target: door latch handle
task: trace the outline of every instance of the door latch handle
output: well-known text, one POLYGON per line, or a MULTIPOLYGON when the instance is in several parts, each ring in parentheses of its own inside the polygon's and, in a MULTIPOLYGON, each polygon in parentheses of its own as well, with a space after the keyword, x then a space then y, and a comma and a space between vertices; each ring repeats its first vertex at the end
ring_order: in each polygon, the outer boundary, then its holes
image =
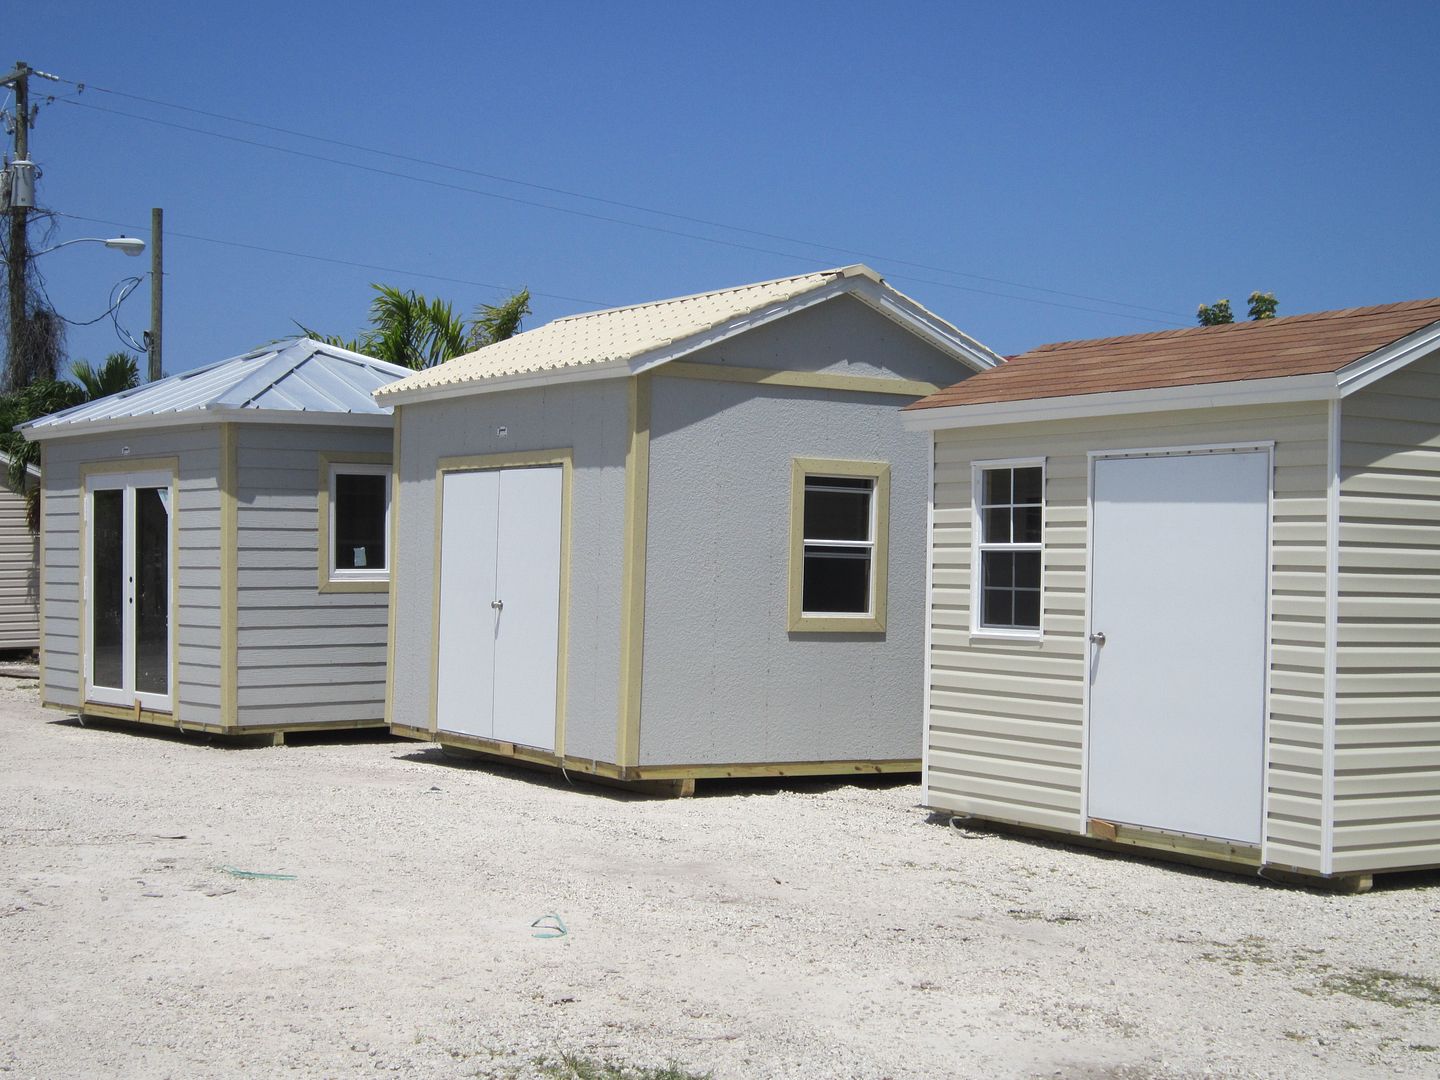
POLYGON ((1093 632, 1089 637, 1089 641, 1098 646, 1103 646, 1106 641, 1106 635, 1102 632, 1093 632))
POLYGON ((490 605, 493 609, 498 610, 503 610, 503 601, 498 599, 492 601, 490 605))

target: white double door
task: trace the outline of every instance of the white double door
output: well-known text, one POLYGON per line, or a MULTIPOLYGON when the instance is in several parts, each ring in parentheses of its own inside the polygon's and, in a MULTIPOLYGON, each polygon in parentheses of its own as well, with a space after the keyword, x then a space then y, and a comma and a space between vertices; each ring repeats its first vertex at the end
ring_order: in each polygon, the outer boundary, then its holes
POLYGON ((173 704, 171 677, 174 642, 171 621, 173 522, 171 503, 171 475, 167 472, 144 472, 90 475, 86 483, 86 559, 84 587, 86 610, 84 633, 87 701, 131 708, 136 702, 149 711, 171 711, 173 704))
POLYGON ((442 473, 439 619, 437 649, 437 725, 440 730, 553 751, 555 747, 560 602, 563 471, 559 465, 442 473))
POLYGON ((1261 842, 1262 824, 1269 528, 1270 455, 1266 452, 1219 452, 1168 456, 1097 459, 1094 464, 1088 730, 1087 815, 1105 820, 1252 844, 1261 842))

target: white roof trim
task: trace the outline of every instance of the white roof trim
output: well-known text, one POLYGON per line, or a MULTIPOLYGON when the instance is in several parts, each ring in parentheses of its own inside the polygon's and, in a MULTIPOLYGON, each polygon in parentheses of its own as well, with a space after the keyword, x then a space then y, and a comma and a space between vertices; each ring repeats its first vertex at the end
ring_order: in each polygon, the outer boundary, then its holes
POLYGON ((901 411, 902 422, 908 430, 924 431, 1046 421, 1201 408, 1328 400, 1340 396, 1335 373, 1267 379, 1247 380, 988 403, 964 404, 901 411))
POLYGON ((1398 370, 1440 348, 1440 320, 1430 324, 1341 368, 1336 374, 1341 396, 1347 396, 1398 370))
POLYGON ((804 293, 738 315, 689 336, 624 359, 591 363, 412 389, 379 388, 373 396, 386 406, 641 373, 842 295, 850 295, 960 363, 978 372, 999 366, 1004 359, 892 287, 863 267, 847 267, 832 280, 804 293))
MULTIPOLYGON (((27 464, 26 469, 27 476, 31 479, 39 481, 41 477, 40 469, 35 464, 27 464)), ((12 456, 0 450, 0 466, 7 470, 11 464, 12 460, 12 456)))
POLYGON ((393 428, 393 416, 389 414, 345 413, 314 411, 271 410, 231 407, 211 407, 156 415, 143 415, 36 429, 27 426, 19 429, 29 443, 90 436, 139 429, 192 427, 223 423, 240 423, 381 428, 393 428))

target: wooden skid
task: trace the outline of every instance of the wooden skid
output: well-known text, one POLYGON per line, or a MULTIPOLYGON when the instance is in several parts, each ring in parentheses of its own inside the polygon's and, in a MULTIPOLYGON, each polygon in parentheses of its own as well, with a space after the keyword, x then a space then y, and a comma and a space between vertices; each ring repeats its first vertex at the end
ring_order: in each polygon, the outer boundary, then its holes
POLYGON ((551 767, 588 776, 633 784, 656 783, 672 785, 682 795, 692 794, 696 780, 781 777, 874 775, 893 773, 919 773, 919 759, 752 763, 725 765, 624 765, 567 755, 559 756, 543 751, 508 743, 448 732, 438 732, 392 723, 391 732, 396 735, 472 752, 496 759, 551 767))
POLYGON ((42 707, 82 717, 122 721, 172 729, 185 733, 194 732, 232 737, 275 736, 313 732, 386 728, 384 719, 353 721, 327 721, 281 725, 229 726, 184 721, 169 713, 91 703, 78 707, 45 702, 42 707))

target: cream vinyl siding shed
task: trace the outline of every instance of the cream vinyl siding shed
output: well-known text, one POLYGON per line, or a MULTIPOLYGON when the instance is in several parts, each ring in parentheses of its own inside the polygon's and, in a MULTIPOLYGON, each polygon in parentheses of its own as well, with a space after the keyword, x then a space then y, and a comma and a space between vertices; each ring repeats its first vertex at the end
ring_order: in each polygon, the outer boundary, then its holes
MULTIPOLYGON (((330 485, 335 468, 379 476, 388 489, 393 423, 389 410, 374 403, 372 391, 409 373, 403 368, 298 337, 33 421, 22 432, 42 445, 42 693, 44 705, 68 711, 222 734, 252 734, 383 725, 388 575, 335 573, 330 564, 330 485), (116 565, 142 583, 114 582, 116 565), (168 673, 157 670, 168 645, 168 673)), ((380 507, 373 530, 386 530, 380 507)))
MULTIPOLYGON (((25 490, 13 490, 7 481, 0 479, 0 651, 33 650, 39 645, 38 594, 39 590, 38 562, 39 554, 38 536, 30 530, 27 519, 25 492, 39 485, 39 470, 28 468, 25 490)), ((7 455, 0 454, 0 470, 8 470, 10 461, 7 455)))
MULTIPOLYGON (((925 795, 928 805, 963 815, 1366 887, 1374 872, 1440 866, 1440 300, 1047 347, 906 410, 907 425, 933 433, 933 463, 925 795), (1236 456, 1266 457, 1264 595, 1253 598, 1264 614, 1251 662, 1264 670, 1251 747, 1230 761, 1235 775, 1256 775, 1256 791, 1216 790, 1221 801, 1252 799, 1258 815, 1253 838, 1155 826, 1168 809, 1156 803, 1152 820, 1109 819, 1095 813, 1095 692, 1117 629, 1096 624, 1096 475, 1103 462, 1236 456), (977 625, 975 479, 991 461, 1043 462, 1042 611, 1039 634, 1007 636, 977 625)), ((1134 626, 1155 637, 1184 634, 1162 594, 1134 626)), ((1194 777, 1185 759, 1156 765, 1179 804, 1194 777)), ((1169 708, 1161 695, 1133 739, 1160 738, 1169 708)))
POLYGON ((398 501, 396 547, 408 553, 394 581, 390 718, 397 734, 615 780, 657 783, 683 793, 704 777, 915 771, 920 758, 919 688, 913 677, 923 652, 924 539, 927 439, 902 430, 898 409, 929 391, 996 364, 999 358, 860 267, 846 268, 562 319, 390 385, 376 399, 396 406, 398 501), (848 561, 846 574, 866 565, 868 595, 847 612, 804 611, 805 569, 848 561), (803 536, 808 501, 850 507, 846 537, 803 536))

